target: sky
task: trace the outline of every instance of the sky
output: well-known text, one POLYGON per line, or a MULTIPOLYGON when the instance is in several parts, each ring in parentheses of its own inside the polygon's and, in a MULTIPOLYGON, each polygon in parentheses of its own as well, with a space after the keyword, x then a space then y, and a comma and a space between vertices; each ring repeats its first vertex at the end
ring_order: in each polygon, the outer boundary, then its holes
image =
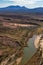
POLYGON ((0 8, 9 6, 13 5, 16 6, 16 5, 20 6, 24 6, 28 8, 34 8, 39 7, 43 7, 43 0, 0 0, 0 8))

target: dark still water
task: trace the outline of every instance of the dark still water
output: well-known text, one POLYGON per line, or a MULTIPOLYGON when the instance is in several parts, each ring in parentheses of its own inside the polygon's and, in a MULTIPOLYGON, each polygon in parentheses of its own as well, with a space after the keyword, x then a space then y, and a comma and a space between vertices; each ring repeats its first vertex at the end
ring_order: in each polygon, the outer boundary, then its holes
POLYGON ((28 47, 25 47, 23 51, 24 53, 23 59, 22 60, 20 64, 20 65, 24 65, 33 55, 36 51, 35 47, 34 46, 34 39, 36 35, 33 36, 33 37, 29 39, 28 43, 28 47))

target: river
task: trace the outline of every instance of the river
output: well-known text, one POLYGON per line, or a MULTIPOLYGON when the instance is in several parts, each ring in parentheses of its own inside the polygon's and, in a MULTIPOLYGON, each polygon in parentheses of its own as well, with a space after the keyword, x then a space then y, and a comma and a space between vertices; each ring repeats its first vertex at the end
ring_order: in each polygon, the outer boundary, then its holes
POLYGON ((28 42, 27 41, 28 47, 25 47, 23 51, 24 53, 23 58, 20 64, 20 65, 24 65, 34 54, 36 52, 36 48, 34 46, 34 40, 36 36, 35 34, 32 38, 30 38, 28 42))

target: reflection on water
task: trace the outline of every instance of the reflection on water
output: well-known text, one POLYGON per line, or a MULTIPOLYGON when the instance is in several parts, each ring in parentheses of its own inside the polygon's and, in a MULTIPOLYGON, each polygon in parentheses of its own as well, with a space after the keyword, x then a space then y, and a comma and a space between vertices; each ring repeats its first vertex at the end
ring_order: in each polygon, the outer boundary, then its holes
POLYGON ((24 55, 21 63, 20 64, 20 65, 24 65, 33 55, 36 51, 36 50, 34 46, 34 39, 36 35, 33 36, 33 37, 29 39, 28 43, 28 47, 25 47, 23 51, 24 53, 24 55))

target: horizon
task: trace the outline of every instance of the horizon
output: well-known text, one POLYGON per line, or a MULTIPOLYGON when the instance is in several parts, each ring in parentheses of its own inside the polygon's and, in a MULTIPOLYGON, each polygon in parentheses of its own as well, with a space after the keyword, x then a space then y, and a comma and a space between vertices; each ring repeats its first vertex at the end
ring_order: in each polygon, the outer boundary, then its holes
POLYGON ((43 7, 43 0, 6 0, 8 1, 4 0, 1 0, 0 3, 0 8, 2 8, 10 6, 17 6, 17 5, 22 7, 23 6, 30 9, 34 8, 43 7))
POLYGON ((14 5, 8 5, 10 6, 0 7, 0 9, 3 8, 12 7, 16 7, 17 6, 22 8, 23 7, 29 9, 34 9, 39 8, 43 8, 43 7, 38 7, 32 8, 28 8, 24 6, 14 5))

